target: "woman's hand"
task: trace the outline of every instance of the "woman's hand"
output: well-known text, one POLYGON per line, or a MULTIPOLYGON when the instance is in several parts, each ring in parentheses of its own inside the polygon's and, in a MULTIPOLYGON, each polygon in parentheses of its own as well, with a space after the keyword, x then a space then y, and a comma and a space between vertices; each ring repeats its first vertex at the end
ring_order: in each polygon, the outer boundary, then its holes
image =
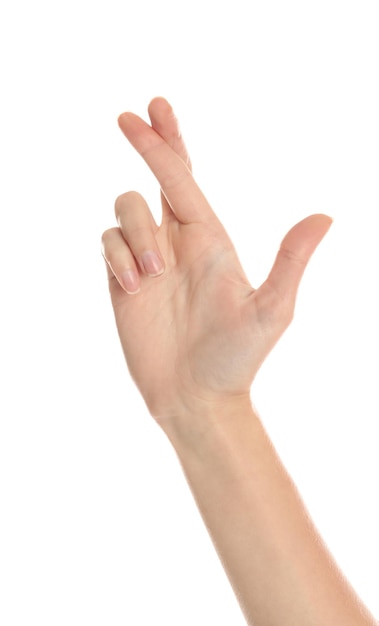
POLYGON ((117 226, 103 233, 103 253, 107 263, 110 292, 119 335, 130 372, 145 400, 149 411, 159 422, 196 411, 206 413, 208 407, 249 396, 252 382, 261 364, 292 319, 297 289, 309 258, 329 228, 332 219, 322 214, 310 216, 293 227, 285 237, 268 278, 257 290, 248 281, 229 237, 193 178, 189 158, 171 107, 164 98, 156 98, 149 105, 150 126, 133 113, 123 113, 118 120, 121 130, 155 175, 161 187, 162 221, 157 225, 143 197, 135 192, 128 192, 116 200, 117 226))

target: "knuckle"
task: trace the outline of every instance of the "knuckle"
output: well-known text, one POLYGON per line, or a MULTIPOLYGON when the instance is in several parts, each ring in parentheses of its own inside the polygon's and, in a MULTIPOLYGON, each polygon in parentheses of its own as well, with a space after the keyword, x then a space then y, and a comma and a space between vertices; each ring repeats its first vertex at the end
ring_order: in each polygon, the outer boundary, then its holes
POLYGON ((177 171, 171 173, 167 173, 164 178, 162 186, 165 189, 172 189, 183 184, 184 182, 192 177, 189 169, 187 168, 177 171))
POLYGON ((276 312, 278 320, 285 328, 292 322, 294 315, 294 301, 290 293, 281 294, 277 293, 276 312))
POLYGON ((281 292, 273 285, 269 283, 269 289, 266 295, 266 299, 264 309, 266 313, 266 316, 274 326, 278 326, 284 329, 290 325, 293 319, 294 315, 295 304, 294 299, 290 293, 281 292))
POLYGON ((305 260, 298 254, 288 248, 282 246, 279 251, 279 254, 286 259, 286 260, 296 264, 297 265, 304 267, 306 264, 306 260, 305 260))
POLYGON ((281 314, 283 323, 285 327, 289 326, 292 322, 294 317, 294 308, 295 310, 294 304, 292 300, 288 298, 283 304, 281 314))
POLYGON ((284 329, 288 327, 292 323, 294 316, 295 307, 295 303, 294 299, 290 293, 287 293, 282 296, 278 298, 276 313, 278 322, 280 326, 284 329))
POLYGON ((151 230, 148 226, 141 224, 132 224, 128 229, 128 237, 130 237, 134 239, 139 239, 143 238, 150 237, 151 230))

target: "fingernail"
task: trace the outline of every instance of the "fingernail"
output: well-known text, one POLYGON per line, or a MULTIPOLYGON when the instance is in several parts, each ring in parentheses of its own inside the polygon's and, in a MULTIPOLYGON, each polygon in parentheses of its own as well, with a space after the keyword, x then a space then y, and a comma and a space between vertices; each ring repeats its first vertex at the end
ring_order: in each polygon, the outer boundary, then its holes
POLYGON ((164 269, 163 263, 159 256, 153 251, 145 251, 142 255, 141 259, 142 261, 143 267, 146 273, 150 276, 157 276, 163 273, 164 269))
POLYGON ((138 293, 140 290, 140 285, 139 278, 136 272, 131 269, 129 269, 122 273, 122 281, 126 291, 130 295, 138 293))

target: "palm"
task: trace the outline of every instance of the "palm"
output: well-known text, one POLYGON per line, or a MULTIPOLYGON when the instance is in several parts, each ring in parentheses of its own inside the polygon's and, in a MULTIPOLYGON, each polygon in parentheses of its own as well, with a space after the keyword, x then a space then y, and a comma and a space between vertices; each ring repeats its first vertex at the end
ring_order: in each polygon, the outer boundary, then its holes
POLYGON ((250 368, 245 367, 247 356, 251 362, 260 357, 251 346, 252 323, 244 314, 243 305, 253 293, 241 267, 233 247, 221 224, 216 221, 212 228, 199 224, 180 225, 174 218, 161 226, 156 236, 167 266, 164 274, 156 279, 143 278, 140 294, 132 298, 122 289, 115 279, 112 284, 112 297, 118 329, 130 372, 153 414, 161 413, 167 407, 155 406, 160 390, 171 390, 172 398, 165 394, 164 403, 174 404, 174 397, 182 397, 184 393, 201 396, 211 392, 217 393, 228 391, 235 393, 248 390, 251 381, 250 368), (233 363, 234 381, 230 377, 231 363, 233 363))

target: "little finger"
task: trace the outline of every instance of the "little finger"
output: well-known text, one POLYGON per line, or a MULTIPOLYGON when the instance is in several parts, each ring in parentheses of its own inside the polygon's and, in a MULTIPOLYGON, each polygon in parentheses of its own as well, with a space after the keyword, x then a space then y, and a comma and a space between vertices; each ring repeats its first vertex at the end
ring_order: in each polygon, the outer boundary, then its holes
POLYGON ((115 277, 122 288, 130 295, 140 292, 140 279, 138 269, 133 256, 128 245, 123 236, 120 228, 114 227, 104 232, 102 238, 102 253, 109 269, 108 270, 108 276, 111 283, 112 277, 115 277))

